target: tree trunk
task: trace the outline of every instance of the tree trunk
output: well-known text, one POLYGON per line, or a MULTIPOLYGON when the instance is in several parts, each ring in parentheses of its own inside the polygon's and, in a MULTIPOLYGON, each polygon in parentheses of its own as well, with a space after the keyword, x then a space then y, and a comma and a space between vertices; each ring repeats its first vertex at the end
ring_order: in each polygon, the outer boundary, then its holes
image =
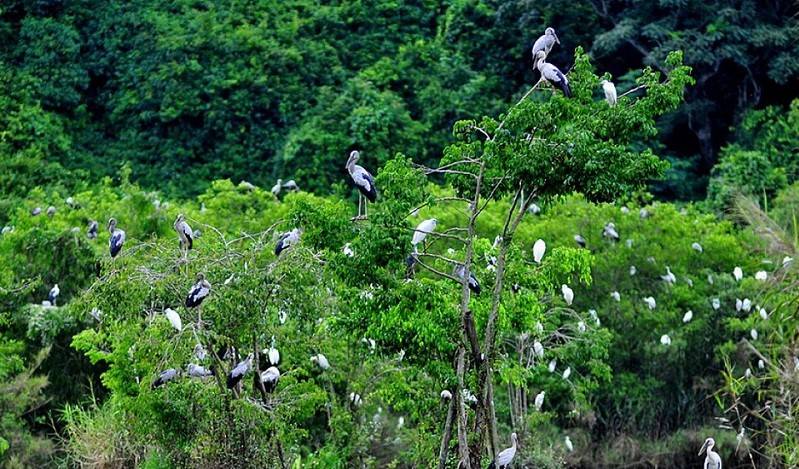
POLYGON ((454 395, 450 400, 441 444, 439 454, 439 463, 438 468, 443 469, 445 468, 449 450, 449 444, 452 434, 452 425, 456 412, 456 399, 454 395))
POLYGON ((466 414, 462 390, 464 389, 465 353, 463 346, 458 348, 457 364, 456 369, 458 380, 458 389, 452 399, 457 399, 458 424, 457 428, 458 432, 459 468, 463 469, 471 469, 471 463, 469 457, 466 414))

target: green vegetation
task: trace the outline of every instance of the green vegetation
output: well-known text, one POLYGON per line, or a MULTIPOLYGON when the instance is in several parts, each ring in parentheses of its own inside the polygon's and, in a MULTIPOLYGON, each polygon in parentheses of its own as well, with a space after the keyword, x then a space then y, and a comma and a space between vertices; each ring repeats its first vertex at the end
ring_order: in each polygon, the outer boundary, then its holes
POLYGON ((789 5, 748 2, 577 2, 536 5, 526 1, 478 0, 371 2, 140 0, 125 2, 11 1, 0 6, 0 402, 0 464, 4 467, 485 467, 518 434, 517 467, 688 467, 700 464, 695 451, 711 435, 726 466, 799 466, 797 298, 799 98, 791 85, 799 75, 797 17, 789 5), (572 98, 542 82, 530 66, 529 47, 548 25, 556 28, 561 41, 547 59, 568 73, 572 98), (357 148, 380 194, 360 220, 344 161, 357 148), (280 378, 271 393, 251 370, 231 390, 225 376, 252 353, 252 367, 266 371, 271 347, 278 349, 280 378), (172 223, 182 213, 194 231, 193 249, 182 253, 172 223), (113 216, 127 236, 120 255, 111 258, 106 223, 113 216), (210 295, 196 308, 184 303, 199 273, 211 284, 210 295), (603 100, 600 79, 613 79, 621 96, 614 107, 603 100), (411 245, 417 225, 435 217, 438 225, 421 243, 411 245), (300 241, 276 256, 280 235, 300 228, 300 241), (296 179, 301 191, 269 192, 277 179, 296 179), (213 376, 190 377, 189 364, 214 371, 213 376), (178 377, 154 387, 162 371, 176 369, 178 377), (57 283, 61 292, 53 306, 47 296, 57 283), (166 315, 170 308, 182 320, 179 328, 166 315))

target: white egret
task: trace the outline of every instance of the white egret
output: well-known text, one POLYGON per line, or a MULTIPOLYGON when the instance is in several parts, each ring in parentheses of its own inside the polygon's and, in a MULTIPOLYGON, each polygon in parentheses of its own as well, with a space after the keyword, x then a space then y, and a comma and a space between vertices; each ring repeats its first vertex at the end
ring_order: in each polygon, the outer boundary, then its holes
POLYGON ((327 358, 322 354, 320 353, 311 357, 311 362, 315 363, 324 371, 330 369, 330 364, 327 358))
POLYGON ((768 275, 766 271, 760 270, 762 271, 758 271, 755 275, 755 279, 759 281, 766 281, 768 277, 768 275))
POLYGON ((57 283, 50 290, 48 295, 48 299, 52 306, 56 306, 57 297, 58 297, 60 293, 60 289, 57 283))
POLYGON ((617 91, 615 85, 610 81, 604 79, 600 81, 604 92, 605 98, 610 107, 617 105, 617 91))
POLYGON ((703 253, 703 247, 698 242, 694 242, 691 246, 693 250, 694 250, 700 253, 703 253))
POLYGON ((651 296, 644 298, 644 300, 643 300, 647 305, 650 310, 654 310, 656 307, 656 300, 651 296))
POLYGON ((769 316, 767 311, 763 308, 761 307, 759 310, 759 314, 762 320, 767 320, 769 316))
POLYGON ((538 358, 542 358, 544 355, 544 348, 540 341, 536 340, 533 345, 533 349, 534 353, 538 358))
POLYGON ((669 267, 667 265, 666 267, 666 273, 665 275, 661 275, 661 279, 671 285, 672 285, 677 282, 676 281, 676 276, 671 272, 669 267))
POLYGON ((692 310, 688 310, 684 315, 683 318, 683 322, 686 323, 690 322, 691 321, 693 317, 693 313, 692 310))
POLYGON ((566 447, 569 452, 573 452, 574 451, 574 447, 572 442, 569 436, 567 435, 564 440, 564 443, 566 447))
POLYGON ((552 359, 549 363, 548 366, 548 370, 550 373, 554 373, 556 369, 557 365, 557 361, 556 359, 552 359))
POLYGON ((742 306, 741 308, 744 312, 748 312, 751 310, 752 304, 750 299, 749 298, 745 298, 742 302, 742 306))
POLYGON ((164 312, 165 316, 169 321, 173 328, 175 328, 179 333, 182 329, 182 321, 178 313, 174 310, 170 308, 166 308, 164 312))
POLYGON ((423 243, 427 235, 435 230, 438 222, 436 218, 432 218, 423 221, 417 225, 412 238, 411 243, 414 248, 414 252, 416 252, 418 244, 423 243))
POLYGON ((759 335, 757 330, 753 328, 750 331, 750 335, 753 340, 757 340, 759 335))
POLYGON ((564 371, 562 375, 562 378, 565 380, 569 379, 569 378, 571 374, 571 368, 569 367, 567 367, 564 371))
POLYGON ((543 405, 545 397, 545 391, 540 391, 535 397, 534 401, 534 405, 537 411, 541 411, 541 409, 543 405))
POLYGON ((742 280, 743 276, 743 272, 741 268, 737 266, 736 266, 733 271, 733 275, 736 281, 738 281, 742 280))
POLYGON ((717 311, 720 307, 720 300, 717 298, 713 298, 711 301, 713 309, 717 311))
POLYGON ((631 276, 635 276, 637 272, 637 268, 633 265, 632 264, 629 268, 629 275, 631 276))
POLYGON ((534 244, 533 248, 534 262, 540 263, 546 251, 546 243, 542 239, 538 239, 534 244))
POLYGON ((574 298, 574 293, 572 289, 568 286, 564 284, 561 287, 562 295, 564 300, 566 301, 567 305, 571 306, 574 298))
POLYGON ((665 334, 661 336, 660 341, 662 345, 667 346, 671 345, 671 338, 666 334, 665 334))
POLYGON ((271 189, 271 193, 277 198, 282 188, 282 179, 278 179, 275 184, 271 189))
POLYGON ((620 293, 617 291, 612 291, 610 295, 616 302, 620 302, 620 293))
POLYGON ((607 238, 613 241, 619 241, 620 237, 617 231, 613 222, 609 222, 604 226, 602 235, 607 238))

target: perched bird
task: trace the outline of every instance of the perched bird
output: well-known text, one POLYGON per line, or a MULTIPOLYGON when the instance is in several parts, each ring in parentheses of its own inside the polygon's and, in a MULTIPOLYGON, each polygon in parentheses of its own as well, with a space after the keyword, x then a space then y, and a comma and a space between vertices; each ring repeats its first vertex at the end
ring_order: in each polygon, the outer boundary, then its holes
POLYGON ((405 276, 406 280, 412 279, 415 275, 415 269, 418 259, 418 255, 416 252, 412 252, 412 253, 408 255, 405 262, 406 264, 406 272, 405 276))
POLYGON ((355 254, 351 247, 351 243, 346 243, 343 248, 342 251, 347 257, 354 257, 355 254))
POLYGON ((722 464, 720 456, 716 452, 712 451, 716 441, 712 438, 707 438, 701 448, 698 454, 700 456, 706 451, 706 457, 704 463, 703 469, 722 469, 722 464))
POLYGON ((122 230, 117 228, 117 222, 115 218, 110 218, 108 224, 108 230, 111 234, 109 244, 109 249, 111 257, 114 258, 118 255, 122 248, 126 238, 126 233, 122 230))
POLYGON ((759 281, 766 281, 768 277, 768 275, 766 271, 760 270, 762 271, 758 271, 755 275, 755 279, 759 281))
POLYGON ((630 211, 628 207, 626 206, 622 206, 620 209, 621 212, 626 215, 627 213, 628 215, 630 211))
POLYGON ((74 209, 78 207, 79 205, 74 199, 72 196, 70 196, 65 199, 65 201, 66 205, 74 209))
POLYGON ((154 389, 163 385, 177 378, 179 374, 178 370, 172 368, 168 368, 170 369, 165 370, 160 373, 158 378, 152 383, 151 388, 154 389))
POLYGON ((546 243, 542 239, 538 239, 534 244, 533 248, 534 262, 540 263, 546 251, 546 243))
POLYGON ((740 299, 736 299, 736 311, 741 311, 742 307, 743 307, 743 303, 740 299))
POLYGON ((617 103, 617 93, 615 85, 611 82, 603 79, 601 83, 604 93, 606 101, 608 102, 609 106, 615 106, 617 103))
POLYGON ((498 454, 496 459, 489 464, 488 469, 502 469, 510 467, 510 465, 516 453, 517 449, 517 435, 515 432, 511 434, 512 446, 503 450, 498 454))
POLYGON ((102 320, 102 311, 95 307, 90 312, 90 316, 91 314, 92 318, 99 322, 102 320))
POLYGON ((451 400, 452 398, 452 393, 448 390, 444 389, 446 390, 442 390, 440 394, 440 397, 442 401, 451 400))
POLYGON ((544 396, 546 396, 546 391, 542 391, 535 395, 535 410, 541 412, 541 407, 543 407, 544 403, 544 396))
POLYGON ((271 189, 271 193, 276 197, 278 196, 281 191, 282 187, 282 179, 278 179, 276 183, 271 189))
POLYGON ((574 293, 572 289, 568 286, 564 284, 561 287, 563 299, 566 301, 567 305, 571 306, 574 298, 574 293))
POLYGON ((759 334, 757 330, 753 328, 750 331, 750 335, 752 339, 753 340, 757 340, 759 336, 759 334))
MULTIPOLYGON (((480 295, 481 289, 479 282, 475 276, 473 272, 469 272, 468 287, 475 295, 480 295)), ((453 270, 453 274, 458 278, 462 280, 465 276, 465 266, 462 264, 456 264, 453 270)))
POLYGON ((288 180, 287 182, 283 183, 282 188, 287 190, 290 191, 299 191, 299 188, 296 182, 292 179, 293 180, 288 180))
POLYGON ((665 334, 661 336, 660 340, 661 344, 667 346, 671 344, 671 338, 667 335, 665 334))
POLYGON ((417 252, 417 245, 424 242, 427 234, 431 233, 436 229, 437 225, 437 219, 433 218, 422 221, 419 223, 414 232, 411 242, 414 248, 414 252, 417 252))
POLYGON ((533 343, 533 349, 534 353, 538 358, 542 358, 544 355, 544 348, 541 342, 537 340, 533 343))
POLYGON ((541 210, 540 206, 534 203, 531 203, 528 208, 527 212, 533 215, 536 215, 540 214, 541 210))
POLYGON ((578 326, 577 324, 578 330, 578 331, 582 333, 586 332, 587 327, 584 321, 578 321, 578 326))
POLYGON ((205 359, 207 355, 207 353, 206 349, 199 343, 195 345, 194 350, 194 355, 197 359, 201 361, 205 359))
POLYGON ((330 369, 330 364, 324 354, 318 353, 320 354, 315 355, 311 357, 311 362, 316 363, 323 371, 326 370, 330 369))
POLYGON ((644 302, 646 303, 650 310, 654 310, 656 307, 656 301, 653 297, 649 296, 649 297, 644 298, 644 302))
POLYGON ((174 222, 173 227, 179 236, 180 246, 184 251, 192 250, 193 246, 193 232, 191 228, 186 221, 184 214, 179 214, 174 222))
POLYGON ((750 299, 749 298, 745 298, 742 302, 741 308, 744 312, 748 312, 751 310, 752 304, 750 299))
POLYGON ((759 314, 762 320, 767 320, 769 316, 767 311, 763 308, 761 307, 759 310, 759 314))
POLYGON ((717 298, 713 298, 711 301, 712 306, 714 310, 718 310, 720 307, 720 300, 717 298))
POLYGON ((598 327, 600 324, 600 319, 598 318, 597 311, 593 309, 589 309, 589 314, 596 324, 598 327))
POLYGON ((693 250, 694 250, 700 253, 703 253, 703 248, 698 242, 694 242, 691 246, 693 250))
POLYGON ((245 360, 240 362, 228 373, 226 382, 228 389, 233 389, 250 370, 251 370, 252 366, 253 355, 252 353, 247 356, 245 360))
POLYGON ((537 68, 541 74, 542 78, 544 79, 561 90, 567 98, 571 96, 571 90, 568 83, 568 80, 564 74, 555 66, 549 63, 545 62, 546 54, 544 51, 537 51, 537 68))
POLYGON ((48 295, 48 299, 52 306, 56 306, 56 300, 60 293, 60 290, 58 284, 55 284, 50 290, 48 295))
POLYGON ((366 218, 368 214, 365 203, 362 199, 366 198, 369 202, 374 203, 377 197, 377 190, 374 183, 374 179, 370 173, 361 166, 356 164, 359 160, 360 154, 358 150, 352 150, 346 164, 346 168, 352 180, 359 192, 359 201, 358 218, 366 218))
POLYGON ((676 276, 671 272, 669 267, 667 265, 666 269, 666 273, 665 275, 661 275, 661 279, 671 285, 672 285, 677 282, 676 281, 676 276))
POLYGON ((615 301, 620 302, 620 293, 617 291, 613 291, 615 292, 611 292, 611 296, 615 301))
POLYGON ((742 280, 743 276, 743 273, 741 268, 737 266, 736 266, 733 271, 733 275, 736 281, 738 281, 742 280))
POLYGON ((629 275, 631 276, 635 276, 637 272, 637 268, 633 265, 632 264, 629 268, 629 275))
POLYGON ((765 367, 765 363, 763 359, 759 359, 758 362, 758 368, 760 369, 764 369, 765 367))
POLYGON ((187 367, 187 375, 194 378, 203 378, 214 375, 214 370, 210 369, 203 366, 191 363, 187 367))
POLYGON ((32 216, 36 216, 40 215, 42 210, 41 207, 35 207, 30 212, 32 216))
POLYGON ((617 231, 613 222, 608 222, 603 229, 602 235, 607 238, 613 241, 619 241, 620 237, 617 231))
POLYGON ((198 273, 196 277, 197 280, 190 290, 185 301, 185 306, 188 308, 196 307, 200 305, 207 296, 209 296, 211 288, 211 284, 206 280, 203 273, 198 273))
POLYGON ((574 237, 575 242, 582 248, 585 248, 587 244, 585 238, 583 237, 579 234, 575 234, 574 237))
POLYGON ((549 363, 548 366, 548 370, 550 373, 554 373, 556 369, 557 365, 557 361, 556 359, 552 359, 549 363))
POLYGON ((555 44, 560 44, 559 40, 553 27, 547 27, 543 35, 541 36, 535 41, 531 51, 533 60, 533 67, 537 68, 539 57, 539 52, 543 52, 543 58, 546 58, 550 53, 555 44))
POLYGON ((280 376, 280 372, 277 367, 271 366, 265 371, 260 374, 260 380, 264 387, 264 390, 268 393, 272 393, 276 389, 280 376))
POLYGON ((782 261, 783 268, 789 265, 793 262, 794 259, 792 257, 786 256, 785 256, 782 261))
POLYGON ((13 231, 15 227, 11 226, 4 226, 2 229, 1 233, 4 235, 13 231))
POLYGON ((641 208, 639 212, 639 216, 641 219, 645 219, 649 217, 650 213, 649 212, 646 208, 641 208))
POLYGON ((47 216, 52 218, 55 214, 56 212, 56 208, 53 206, 49 206, 46 212, 47 216))
POLYGON ((179 333, 182 329, 182 321, 178 313, 174 310, 170 308, 166 308, 164 313, 167 318, 174 329, 175 328, 179 333))
POLYGON ((98 222, 94 220, 90 220, 87 232, 87 237, 90 239, 96 239, 98 234, 98 222))
POLYGON ((284 233, 279 237, 274 250, 275 255, 278 256, 284 251, 290 248, 294 245, 298 243, 300 239, 301 232, 299 228, 295 228, 290 231, 285 233, 284 233))
POLYGON ((272 345, 267 351, 267 357, 270 365, 275 366, 279 364, 280 360, 280 352, 272 345))
POLYGON ((691 321, 693 317, 693 313, 692 310, 688 310, 684 315, 683 318, 683 322, 686 323, 690 322, 691 321))
POLYGON ((567 435, 564 440, 564 443, 566 447, 569 452, 573 452, 574 450, 573 444, 568 435, 567 435))
POLYGON ((564 371, 562 375, 562 377, 564 380, 569 379, 569 378, 571 374, 571 368, 569 367, 567 367, 564 371))

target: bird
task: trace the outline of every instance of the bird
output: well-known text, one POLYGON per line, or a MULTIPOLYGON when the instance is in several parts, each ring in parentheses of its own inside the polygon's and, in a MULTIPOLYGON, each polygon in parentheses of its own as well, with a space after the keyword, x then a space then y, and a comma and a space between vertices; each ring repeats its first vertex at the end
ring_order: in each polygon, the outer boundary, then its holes
POLYGON ((95 220, 90 220, 87 232, 87 237, 90 239, 96 239, 98 234, 98 222, 95 220))
POLYGON ((102 311, 95 307, 90 312, 90 314, 93 318, 94 319, 99 322, 102 320, 102 311))
POLYGON ((743 273, 741 268, 737 266, 736 266, 733 271, 733 275, 736 281, 740 281, 743 277, 743 273))
POLYGON ((574 294, 572 289, 568 286, 564 284, 562 284, 561 289, 563 297, 567 304, 567 305, 571 306, 574 298, 574 294))
POLYGON ((784 267, 786 267, 792 263, 794 259, 793 258, 789 256, 785 256, 782 261, 783 268, 784 267))
POLYGON ((117 228, 117 220, 114 218, 110 218, 108 224, 108 230, 111 234, 109 242, 109 249, 111 257, 114 258, 118 255, 122 248, 126 238, 126 233, 122 230, 117 228))
POLYGON ((214 375, 214 371, 213 370, 197 364, 190 363, 187 367, 187 375, 194 378, 202 378, 214 375))
POLYGON ((252 366, 253 355, 252 353, 247 356, 245 360, 240 362, 228 373, 226 382, 228 389, 233 389, 250 370, 251 370, 252 366))
POLYGON ((290 191, 299 191, 299 187, 296 182, 292 179, 282 184, 282 188, 287 190, 290 191))
POLYGON ((173 227, 178 234, 181 248, 184 252, 193 249, 193 231, 186 221, 184 214, 180 213, 177 217, 173 225, 173 227))
POLYGON ((549 362, 548 367, 548 371, 553 374, 556 369, 557 365, 557 361, 556 359, 553 359, 549 362))
POLYGON ((615 292, 611 292, 611 296, 615 301, 620 302, 621 296, 620 298, 620 293, 617 291, 613 291, 615 292))
POLYGON ((60 293, 60 289, 57 283, 51 289, 48 295, 48 299, 50 302, 52 306, 56 306, 56 300, 60 293))
POLYGON ((354 257, 355 255, 354 251, 352 250, 351 243, 346 243, 343 247, 342 252, 348 257, 354 257))
POLYGON ((322 354, 320 353, 311 357, 311 362, 315 363, 324 371, 330 369, 330 364, 326 357, 322 354))
POLYGON ((358 219, 367 218, 368 214, 363 198, 366 198, 369 202, 374 203, 377 197, 377 190, 375 185, 373 176, 361 166, 356 164, 359 160, 360 154, 358 150, 352 150, 346 164, 346 168, 352 180, 359 192, 358 219))
POLYGON ((759 359, 758 362, 758 368, 760 369, 764 369, 765 367, 765 363, 763 359, 759 359))
POLYGON ((604 226, 602 235, 607 238, 613 241, 619 241, 620 237, 617 231, 613 222, 609 222, 604 226))
POLYGON ((207 352, 203 345, 199 343, 197 343, 194 348, 193 352, 195 357, 199 360, 203 360, 207 357, 207 352))
POLYGON ((178 369, 170 368, 165 370, 160 373, 158 378, 152 383, 151 388, 154 389, 163 385, 177 378, 179 374, 178 369))
POLYGON ((540 358, 544 357, 544 348, 541 342, 537 340, 533 343, 533 351, 536 356, 540 358))
POLYGON ((452 399, 452 394, 448 389, 447 391, 446 389, 441 391, 440 396, 441 400, 443 401, 452 399))
POLYGON ((589 314, 596 324, 598 327, 600 324, 600 320, 597 314, 597 311, 593 309, 589 309, 589 314))
POLYGON ((567 367, 564 371, 562 375, 563 379, 565 380, 569 378, 571 374, 571 368, 569 367, 567 367))
POLYGON ((574 238, 574 240, 581 248, 585 248, 587 244, 585 238, 579 234, 575 234, 573 238, 574 238))
POLYGON ((546 53, 543 51, 537 51, 537 67, 543 78, 554 86, 559 87, 566 97, 571 97, 571 90, 568 83, 568 80, 562 72, 555 66, 544 61, 546 57, 546 53))
POLYGON ((656 307, 656 300, 652 297, 651 296, 644 298, 644 302, 646 303, 650 310, 654 310, 656 307))
POLYGON ((203 273, 198 273, 196 277, 196 283, 193 285, 188 294, 185 301, 185 306, 188 308, 198 307, 208 295, 209 296, 211 288, 211 284, 206 280, 203 273))
MULTIPOLYGON (((480 295, 481 289, 479 282, 475 276, 473 272, 469 272, 468 287, 475 295, 480 295)), ((456 264, 453 271, 454 275, 459 279, 463 280, 465 273, 465 268, 464 264, 456 264)))
POLYGON ((277 386, 280 376, 280 372, 277 367, 271 366, 265 371, 260 374, 260 380, 264 387, 265 392, 269 393, 273 393, 277 386))
POLYGON ((4 235, 13 231, 15 227, 11 226, 4 226, 2 229, 1 233, 4 235))
POLYGON ((533 60, 533 67, 537 68, 539 52, 544 52, 544 59, 549 55, 555 44, 560 44, 559 40, 553 27, 549 27, 545 29, 545 33, 535 41, 531 51, 533 60))
POLYGON ((703 247, 698 242, 694 242, 691 246, 692 249, 700 253, 703 253, 703 247))
POLYGON ((74 199, 72 196, 70 196, 65 199, 65 201, 66 205, 74 209, 78 207, 79 205, 74 199))
POLYGON ((541 210, 541 207, 534 203, 531 203, 526 211, 531 214, 536 215, 540 214, 541 210))
POLYGON ((690 322, 692 320, 693 316, 693 312, 690 310, 689 310, 684 314, 683 318, 683 322, 686 323, 690 322))
POLYGON ((720 307, 720 300, 717 298, 713 298, 711 302, 712 306, 714 310, 718 310, 720 307))
POLYGON ((750 335, 752 339, 753 340, 757 340, 759 335, 758 331, 756 329, 752 328, 750 331, 750 335))
POLYGON ((661 279, 671 285, 672 285, 677 282, 676 281, 676 276, 671 272, 669 267, 667 265, 666 269, 666 273, 665 275, 661 275, 661 279))
POLYGON ((736 302, 736 311, 741 311, 743 304, 743 302, 739 299, 737 297, 736 302))
POLYGON ((534 244, 533 248, 534 262, 540 263, 546 251, 546 243, 542 239, 538 239, 534 244))
POLYGON ((417 225, 412 238, 411 243, 414 248, 414 252, 417 252, 417 245, 424 242, 427 235, 435 230, 438 222, 436 218, 432 218, 423 221, 417 225))
POLYGON ((645 219, 649 217, 650 213, 649 212, 646 208, 641 208, 639 212, 639 216, 641 219, 645 219))
POLYGON ((477 398, 469 389, 463 388, 461 391, 462 400, 465 404, 471 408, 475 408, 478 402, 477 398))
POLYGON ((174 329, 175 328, 179 333, 182 329, 182 321, 180 317, 176 311, 170 308, 166 308, 164 313, 167 318, 174 329))
POLYGON ((661 344, 667 346, 671 344, 671 338, 666 334, 665 334, 661 336, 660 340, 661 344))
POLYGON ((540 391, 535 397, 534 401, 534 405, 537 411, 541 411, 541 409, 543 405, 545 397, 545 391, 540 391))
POLYGON ((282 179, 278 179, 275 185, 271 188, 271 193, 276 197, 278 196, 282 188, 282 179))
POLYGON ((279 364, 280 360, 280 352, 275 348, 273 343, 273 345, 268 349, 267 353, 267 357, 270 365, 275 366, 279 364))
POLYGON ((605 98, 610 107, 617 105, 617 93, 615 85, 610 81, 602 79, 601 84, 604 92, 605 98))
POLYGON ((745 312, 749 312, 751 310, 752 304, 750 299, 746 298, 742 301, 741 309, 745 312))
POLYGON ((706 452, 706 456, 704 464, 703 469, 722 469, 722 464, 720 456, 713 449, 715 444, 715 440, 709 437, 705 441, 700 450, 698 454, 700 456, 706 452))
POLYGON ((284 233, 279 236, 274 252, 277 257, 284 251, 288 249, 299 242, 301 232, 299 228, 295 228, 290 231, 284 233))
POLYGON ((629 268, 629 275, 631 276, 635 276, 637 272, 637 268, 633 265, 632 264, 629 268))
POLYGON ((586 328, 586 323, 583 321, 578 321, 578 331, 582 333, 586 332, 587 326, 586 328))
POLYGON ((362 403, 362 399, 359 393, 351 392, 349 396, 350 401, 354 407, 360 407, 362 403))
POLYGON ((755 279, 759 281, 766 281, 768 276, 767 272, 762 270, 760 271, 758 271, 755 275, 755 279))
POLYGON ((766 320, 769 318, 768 313, 765 308, 762 308, 762 306, 759 310, 759 314, 761 318, 761 319, 766 320))
POLYGON ((488 469, 501 469, 510 467, 510 465, 516 453, 517 449, 517 435, 514 431, 511 435, 512 446, 503 450, 499 453, 494 461, 492 461, 488 467, 488 469))
POLYGON ((35 208, 30 211, 32 212, 30 212, 32 216, 38 216, 41 212, 42 211, 41 207, 35 207, 35 208))
POLYGON ((569 452, 573 452, 574 450, 573 444, 569 436, 567 435, 564 440, 564 443, 566 447, 569 452))
POLYGON ((56 211, 56 208, 53 206, 49 206, 46 212, 47 216, 51 218, 55 215, 56 211))

